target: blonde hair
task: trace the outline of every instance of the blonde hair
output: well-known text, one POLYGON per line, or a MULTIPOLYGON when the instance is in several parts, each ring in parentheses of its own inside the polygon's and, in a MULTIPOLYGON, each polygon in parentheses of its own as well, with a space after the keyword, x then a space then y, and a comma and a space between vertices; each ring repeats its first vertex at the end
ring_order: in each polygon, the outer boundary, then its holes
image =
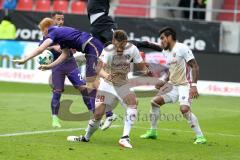
POLYGON ((39 24, 39 27, 42 32, 45 28, 48 28, 53 25, 54 25, 54 22, 51 18, 47 17, 43 19, 42 19, 39 24))

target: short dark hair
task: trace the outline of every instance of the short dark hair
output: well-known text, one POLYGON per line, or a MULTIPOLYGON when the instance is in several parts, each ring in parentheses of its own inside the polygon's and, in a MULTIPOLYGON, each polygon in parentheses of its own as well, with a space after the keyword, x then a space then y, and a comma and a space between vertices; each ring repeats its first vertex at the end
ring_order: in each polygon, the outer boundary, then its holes
POLYGON ((53 13, 52 11, 51 17, 54 17, 56 15, 61 15, 65 14, 61 11, 54 11, 53 13))
POLYGON ((163 28, 159 31, 159 35, 160 37, 162 33, 163 34, 166 36, 167 36, 171 35, 173 40, 177 41, 176 40, 176 33, 174 29, 170 27, 168 27, 168 26, 163 28))
POLYGON ((116 41, 120 42, 124 41, 128 39, 127 33, 123 30, 115 30, 113 34, 113 39, 118 40, 116 41))

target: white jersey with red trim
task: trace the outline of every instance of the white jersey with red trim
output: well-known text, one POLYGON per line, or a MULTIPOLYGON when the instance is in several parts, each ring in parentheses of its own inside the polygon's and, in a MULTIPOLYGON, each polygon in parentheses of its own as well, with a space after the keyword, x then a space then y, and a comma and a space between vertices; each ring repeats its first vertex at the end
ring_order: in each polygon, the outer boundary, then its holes
POLYGON ((174 85, 183 85, 187 84, 191 82, 191 71, 190 66, 187 65, 187 62, 195 58, 192 52, 186 45, 182 43, 176 42, 172 50, 171 51, 167 50, 163 50, 163 55, 165 56, 167 65, 169 66, 170 78, 169 76, 170 83, 172 83, 174 85))

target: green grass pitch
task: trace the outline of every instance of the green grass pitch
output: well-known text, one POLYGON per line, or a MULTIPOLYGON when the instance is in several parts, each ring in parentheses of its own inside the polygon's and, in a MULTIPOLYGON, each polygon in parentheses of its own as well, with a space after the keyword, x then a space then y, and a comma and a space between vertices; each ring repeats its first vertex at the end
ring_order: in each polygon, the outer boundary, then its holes
MULTIPOLYGON (((182 118, 177 104, 165 105, 161 111, 164 115, 159 122, 159 127, 158 132, 159 136, 157 140, 148 140, 140 139, 139 136, 145 132, 149 127, 149 121, 148 117, 150 97, 143 98, 139 98, 139 117, 132 130, 131 135, 131 141, 134 149, 123 149, 118 146, 118 141, 122 133, 124 110, 119 106, 113 111, 121 117, 113 124, 116 126, 105 131, 98 130, 89 143, 73 143, 65 141, 68 135, 79 135, 84 133, 84 130, 76 130, 76 128, 85 128, 88 121, 61 121, 63 127, 60 129, 52 129, 51 124, 50 104, 51 98, 51 89, 46 85, 25 84, 0 82, 0 160, 34 160, 79 160, 83 159, 94 160, 106 159, 107 160, 128 160, 126 159, 148 160, 240 160, 240 97, 202 96, 193 102, 192 110, 197 115, 202 129, 208 141, 206 145, 196 145, 192 144, 194 136, 186 121, 182 118)), ((81 97, 77 96, 64 94, 62 99, 70 99, 74 101, 70 111, 76 113, 87 111, 82 102, 81 97)))

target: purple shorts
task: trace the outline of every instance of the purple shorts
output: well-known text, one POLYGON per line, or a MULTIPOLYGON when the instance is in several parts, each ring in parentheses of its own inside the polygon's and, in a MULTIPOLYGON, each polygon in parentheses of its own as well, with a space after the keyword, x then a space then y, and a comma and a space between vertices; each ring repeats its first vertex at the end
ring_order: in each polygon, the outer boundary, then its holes
POLYGON ((100 55, 104 47, 104 46, 98 39, 94 38, 86 45, 86 46, 84 50, 86 61, 86 77, 89 77, 96 76, 96 67, 98 62, 98 58, 100 55))
POLYGON ((82 77, 79 70, 76 62, 74 58, 72 57, 71 59, 67 60, 64 62, 58 65, 52 69, 52 80, 53 88, 54 90, 63 91, 64 89, 64 85, 66 75, 74 87, 78 87, 86 84, 86 82, 82 77))

